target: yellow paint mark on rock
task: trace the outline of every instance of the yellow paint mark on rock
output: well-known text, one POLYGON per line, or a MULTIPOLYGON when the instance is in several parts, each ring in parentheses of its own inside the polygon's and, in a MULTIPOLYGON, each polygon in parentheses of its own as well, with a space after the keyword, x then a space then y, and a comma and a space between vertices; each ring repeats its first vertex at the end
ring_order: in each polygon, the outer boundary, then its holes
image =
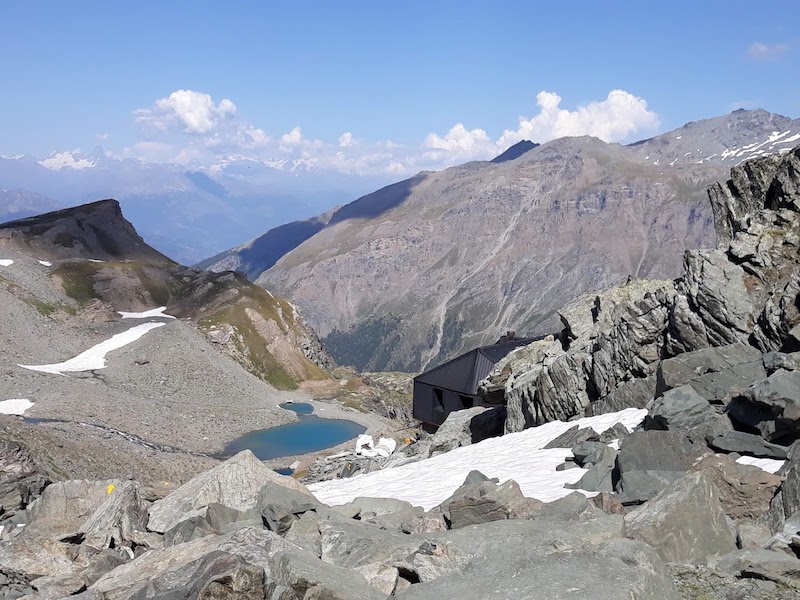
POLYGON ((107 494, 111 494, 113 493, 115 489, 115 485, 113 484, 109 484, 107 487, 107 494))

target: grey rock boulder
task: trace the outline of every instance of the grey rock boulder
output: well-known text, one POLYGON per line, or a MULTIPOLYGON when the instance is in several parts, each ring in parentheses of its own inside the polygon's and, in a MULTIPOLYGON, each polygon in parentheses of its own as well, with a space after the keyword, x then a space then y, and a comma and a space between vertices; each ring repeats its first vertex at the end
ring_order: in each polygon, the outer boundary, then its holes
POLYGON ((223 589, 226 585, 241 598, 247 598, 249 593, 254 598, 264 597, 265 584, 272 576, 271 558, 280 551, 297 548, 273 532, 252 528, 240 530, 224 536, 208 536, 188 542, 159 550, 154 550, 114 569, 96 581, 88 591, 96 597, 112 600, 121 600, 147 597, 170 599, 179 590, 186 597, 238 597, 223 589))
POLYGON ((772 499, 768 513, 764 517, 764 521, 769 524, 773 531, 777 532, 783 530, 787 521, 800 511, 800 440, 790 446, 787 461, 776 474, 785 479, 780 486, 778 492, 772 499))
POLYGON ((756 457, 771 458, 782 460, 787 458, 788 452, 788 448, 784 446, 773 444, 764 440, 761 436, 738 431, 726 431, 721 434, 716 436, 707 438, 707 442, 709 446, 718 451, 725 452, 734 452, 756 457))
POLYGON ((432 581, 417 584, 396 596, 403 599, 426 600, 459 600, 467 598, 479 598, 487 600, 505 600, 511 598, 524 598, 532 600, 549 600, 562 597, 589 598, 596 600, 615 600, 621 598, 636 600, 675 600, 679 598, 662 562, 653 549, 640 542, 615 538, 614 533, 594 531, 595 522, 563 523, 555 521, 496 522, 448 532, 447 536, 455 544, 462 545, 472 558, 462 573, 442 576, 432 581))
POLYGON ((0 523, 22 510, 39 495, 49 482, 48 478, 43 474, 39 472, 34 461, 27 448, 17 443, 5 440, 0 440, 0 523))
POLYGON ((312 600, 385 600, 385 594, 369 584, 364 576, 356 570, 343 568, 323 561, 305 552, 298 550, 283 550, 270 559, 270 590, 274 596, 274 592, 282 588, 291 590, 294 598, 312 600))
POLYGON ((545 445, 543 449, 562 448, 571 448, 586 441, 599 441, 600 437, 595 430, 590 427, 581 428, 577 425, 575 425, 545 445))
POLYGON ((376 563, 396 568, 417 581, 431 581, 447 574, 460 573, 469 558, 457 545, 442 537, 443 534, 402 534, 385 531, 371 525, 354 521, 323 520, 319 524, 321 535, 322 560, 331 564, 350 569, 376 563))
POLYGON ((595 492, 610 492, 614 491, 614 476, 616 467, 617 455, 617 451, 608 446, 604 446, 597 453, 592 456, 591 465, 578 482, 571 484, 566 484, 565 488, 578 489, 595 492))
POLYGON ((731 419, 748 427, 756 428, 767 441, 780 443, 784 440, 788 443, 800 437, 800 372, 794 371, 778 370, 763 381, 756 383, 740 395, 732 399, 727 408, 731 419))
POLYGON ((716 565, 717 570, 729 573, 737 577, 745 577, 763 579, 794 586, 800 581, 800 561, 795 557, 779 552, 763 549, 741 549, 732 552, 720 558, 716 565))
POLYGON ((769 510, 770 503, 782 481, 781 477, 767 472, 757 467, 738 463, 726 456, 717 456, 707 453, 691 467, 693 471, 707 473, 713 481, 719 494, 720 502, 727 516, 737 521, 758 519, 769 510))
POLYGON ((312 495, 303 485, 292 478, 279 475, 255 457, 251 451, 245 450, 210 470, 200 474, 164 498, 155 502, 151 507, 148 525, 149 530, 163 533, 189 517, 202 513, 209 504, 218 503, 237 510, 245 511, 256 506, 261 488, 267 483, 273 483, 299 492, 308 496, 310 501, 315 501, 312 495))
POLYGON ((713 403, 720 403, 734 391, 742 391, 752 384, 765 378, 767 373, 764 367, 761 352, 752 346, 745 344, 734 344, 724 346, 707 348, 680 354, 662 361, 658 368, 656 394, 661 395, 671 389, 687 385, 696 391, 698 395, 713 403))
POLYGON ((671 483, 682 477, 691 467, 694 462, 701 454, 700 448, 694 445, 683 435, 677 432, 653 430, 632 433, 622 440, 617 460, 619 468, 620 477, 617 487, 620 501, 626 504, 636 504, 647 501, 671 483))
POLYGON ((780 369, 792 371, 800 370, 800 352, 788 353, 776 352, 772 351, 763 354, 762 360, 766 371, 770 374, 780 369))
POLYGON ((717 412, 706 399, 702 396, 690 385, 684 385, 666 391, 662 396, 656 399, 649 411, 644 423, 645 429, 677 430, 687 431, 717 417, 717 412))
POLYGON ((451 412, 433 436, 430 449, 430 456, 447 452, 456 448, 473 444, 488 438, 495 437, 503 434, 506 415, 505 407, 498 407, 490 408, 478 406, 472 408, 451 412))
POLYGON ((539 500, 524 497, 517 483, 513 479, 499 485, 493 481, 484 481, 477 483, 466 483, 457 489, 450 498, 446 500, 438 507, 452 530, 467 526, 499 520, 514 519, 524 519, 536 513, 543 505, 539 500))
POLYGON ((648 502, 624 516, 624 532, 627 537, 645 542, 655 549, 665 562, 704 563, 711 557, 724 555, 735 550, 735 539, 732 535, 715 486, 711 477, 704 473, 691 473, 676 481, 648 502))

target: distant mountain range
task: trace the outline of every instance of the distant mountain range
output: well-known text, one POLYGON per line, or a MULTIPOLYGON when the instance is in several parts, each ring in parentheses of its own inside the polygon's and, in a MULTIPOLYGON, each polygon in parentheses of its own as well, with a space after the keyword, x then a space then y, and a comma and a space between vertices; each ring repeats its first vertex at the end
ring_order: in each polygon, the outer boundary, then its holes
POLYGON ((240 268, 258 283, 294 299, 339 362, 371 370, 420 370, 467 349, 495 341, 506 329, 530 336, 557 328, 555 310, 583 292, 604 288, 629 277, 670 278, 678 275, 684 249, 714 245, 712 217, 705 189, 713 182, 726 179, 731 166, 760 155, 788 151, 800 141, 800 121, 759 110, 740 110, 721 117, 690 123, 676 130, 624 147, 587 137, 559 139, 539 146, 528 141, 512 148, 492 162, 475 162, 433 173, 425 173, 379 190, 320 217, 275 228, 263 236, 202 263, 207 269, 240 268))
POLYGON ((119 199, 126 214, 148 242, 179 262, 193 263, 280 224, 313 215, 386 182, 386 180, 349 177, 343 174, 316 171, 310 163, 302 161, 260 161, 234 156, 223 159, 203 170, 172 165, 147 163, 134 159, 109 158, 101 147, 90 153, 57 152, 41 160, 28 156, 0 157, 0 193, 0 222, 46 211, 112 197, 119 199))

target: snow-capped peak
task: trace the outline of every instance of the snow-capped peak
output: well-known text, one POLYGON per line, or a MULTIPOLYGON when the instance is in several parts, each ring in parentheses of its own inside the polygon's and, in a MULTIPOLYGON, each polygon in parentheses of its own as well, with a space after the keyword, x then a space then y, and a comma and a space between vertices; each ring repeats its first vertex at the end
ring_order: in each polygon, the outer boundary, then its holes
POLYGON ((82 170, 94 167, 98 164, 97 158, 82 156, 78 151, 66 152, 54 152, 46 159, 39 161, 39 164, 51 170, 56 171, 66 168, 77 170, 82 170))

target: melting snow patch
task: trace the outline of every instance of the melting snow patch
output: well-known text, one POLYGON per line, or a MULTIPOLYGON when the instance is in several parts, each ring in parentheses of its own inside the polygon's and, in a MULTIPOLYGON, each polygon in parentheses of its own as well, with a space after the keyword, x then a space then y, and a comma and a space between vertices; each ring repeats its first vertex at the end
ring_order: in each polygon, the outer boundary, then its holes
POLYGON ((13 260, 9 259, 0 259, 0 266, 11 266, 14 262, 13 260))
POLYGON ((139 339, 151 330, 165 325, 165 323, 145 323, 131 328, 113 336, 109 339, 96 345, 73 358, 61 363, 46 365, 17 365, 23 368, 36 371, 61 375, 65 372, 90 371, 105 368, 106 364, 105 357, 107 353, 125 346, 139 339))
POLYGON ((133 319, 156 318, 162 318, 175 319, 175 317, 164 313, 166 306, 161 307, 142 312, 132 312, 118 311, 122 319, 133 319))
POLYGON ((558 472, 554 469, 572 454, 569 448, 544 449, 545 445, 576 424, 580 427, 590 426, 600 433, 620 422, 630 430, 639 425, 647 413, 647 409, 632 409, 566 422, 556 421, 520 432, 489 439, 482 442, 450 451, 422 461, 341 480, 314 483, 308 487, 320 501, 332 505, 344 504, 359 496, 394 498, 408 501, 429 510, 448 498, 463 482, 469 472, 475 468, 490 478, 497 477, 501 483, 511 479, 517 482, 526 496, 549 502, 565 496, 574 491, 563 487, 566 483, 576 483, 586 471, 580 467, 558 472))
POLYGON ((785 462, 784 460, 765 458, 759 458, 747 456, 742 456, 735 460, 737 463, 755 466, 760 468, 765 471, 771 473, 775 473, 782 467, 785 462))
POLYGON ((9 399, 11 400, 0 401, 0 414, 15 415, 22 415, 35 404, 27 399, 9 399))
POLYGON ((39 259, 38 263, 46 267, 51 267, 52 265, 52 263, 48 261, 40 260, 39 259))
POLYGON ((106 261, 95 259, 86 259, 90 262, 95 263, 102 263, 106 261))

